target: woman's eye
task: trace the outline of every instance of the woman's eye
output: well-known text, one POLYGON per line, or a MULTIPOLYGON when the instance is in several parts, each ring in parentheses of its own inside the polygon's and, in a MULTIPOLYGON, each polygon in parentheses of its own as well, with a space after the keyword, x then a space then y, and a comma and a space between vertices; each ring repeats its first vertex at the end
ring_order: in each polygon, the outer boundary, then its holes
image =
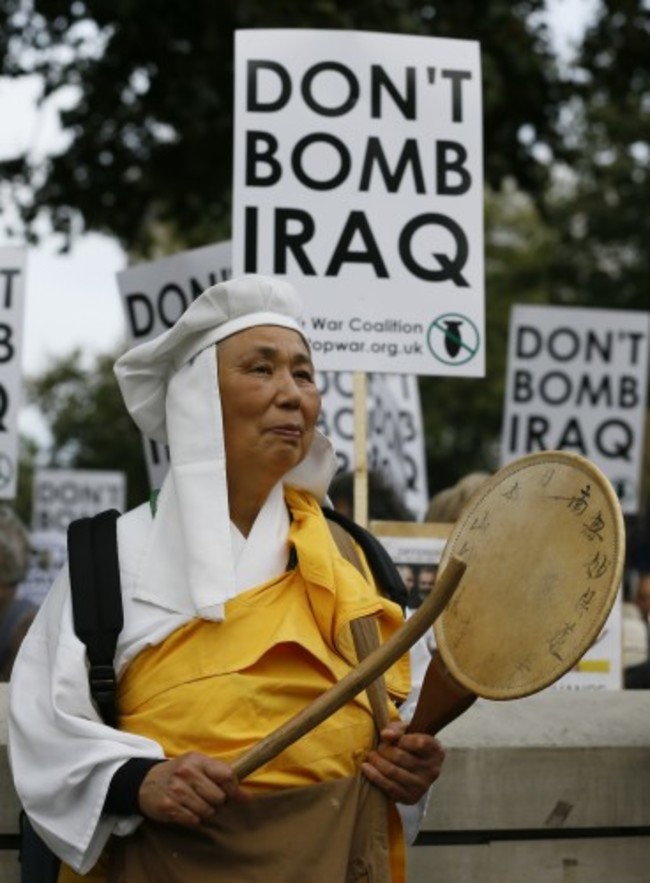
POLYGON ((307 370, 301 370, 294 373, 294 377, 299 380, 311 383, 315 381, 312 373, 307 370))

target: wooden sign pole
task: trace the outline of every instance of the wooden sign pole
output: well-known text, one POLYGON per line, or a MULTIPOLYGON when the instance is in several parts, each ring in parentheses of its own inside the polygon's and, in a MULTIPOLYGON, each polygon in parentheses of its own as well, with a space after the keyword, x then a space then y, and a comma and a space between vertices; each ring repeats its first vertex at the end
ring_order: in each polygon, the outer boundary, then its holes
POLYGON ((368 478, 367 445, 367 375, 363 372, 354 372, 353 378, 354 434, 355 467, 354 472, 354 520, 363 527, 368 527, 368 478))

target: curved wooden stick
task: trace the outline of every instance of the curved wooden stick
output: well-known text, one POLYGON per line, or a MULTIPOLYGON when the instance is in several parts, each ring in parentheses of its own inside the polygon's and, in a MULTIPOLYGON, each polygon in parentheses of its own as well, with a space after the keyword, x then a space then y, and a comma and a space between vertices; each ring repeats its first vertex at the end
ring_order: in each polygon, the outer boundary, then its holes
POLYGON ((443 571, 438 575, 433 590, 419 608, 387 642, 370 655, 339 682, 324 693, 302 711, 261 741, 232 765, 235 772, 241 781, 334 713, 363 690, 403 655, 432 625, 454 593, 464 573, 466 564, 461 560, 452 556, 443 571))

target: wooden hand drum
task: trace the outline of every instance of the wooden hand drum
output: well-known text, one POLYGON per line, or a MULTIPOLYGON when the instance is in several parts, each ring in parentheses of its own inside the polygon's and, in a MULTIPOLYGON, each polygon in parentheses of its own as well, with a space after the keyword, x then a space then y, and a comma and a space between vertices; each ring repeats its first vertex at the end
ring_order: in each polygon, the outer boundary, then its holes
POLYGON ((239 777, 244 778, 326 718, 375 680, 433 624, 439 648, 429 667, 416 711, 408 727, 409 731, 435 733, 469 707, 478 695, 495 699, 510 699, 536 692, 556 680, 576 663, 599 633, 612 607, 622 574, 624 551, 624 529, 618 501, 606 477, 587 459, 564 452, 545 452, 518 459, 489 479, 464 510, 446 545, 435 587, 423 604, 396 634, 341 681, 232 765, 239 777))
POLYGON ((452 555, 466 562, 466 570, 455 594, 434 625, 438 654, 428 672, 420 704, 409 729, 435 732, 467 708, 477 696, 498 700, 527 696, 551 684, 572 668, 595 640, 609 615, 621 580, 624 557, 624 525, 619 503, 609 482, 593 463, 573 453, 550 451, 522 457, 497 472, 470 500, 452 531, 442 556, 441 569, 452 555))

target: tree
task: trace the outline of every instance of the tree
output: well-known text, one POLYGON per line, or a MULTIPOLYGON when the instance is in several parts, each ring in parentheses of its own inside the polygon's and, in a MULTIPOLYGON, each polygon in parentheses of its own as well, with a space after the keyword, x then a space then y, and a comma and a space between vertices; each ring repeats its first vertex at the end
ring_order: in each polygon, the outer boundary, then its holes
POLYGON ((20 437, 19 444, 19 467, 16 492, 14 504, 15 510, 25 525, 30 525, 32 518, 32 493, 34 473, 36 468, 39 454, 39 446, 36 441, 28 437, 20 437))
POLYGON ((558 245, 558 234, 546 224, 531 199, 511 186, 498 194, 488 191, 486 202, 486 376, 482 378, 420 378, 419 383, 423 412, 430 494, 449 486, 467 473, 475 471, 495 471, 499 465, 499 445, 505 389, 508 327, 511 307, 516 303, 546 303, 549 297, 551 257, 558 245))
MULTIPOLYGON (((0 72, 13 76, 34 72, 43 78, 45 97, 72 86, 77 102, 61 116, 71 142, 67 150, 36 165, 25 155, 0 164, 5 181, 12 183, 26 225, 45 212, 54 229, 70 237, 84 229, 113 233, 132 256, 152 257, 226 238, 229 234, 232 151, 233 34, 236 28, 270 27, 350 28, 475 39, 481 42, 483 73, 487 256, 487 378, 421 380, 432 491, 472 469, 495 468, 502 407, 508 310, 514 300, 647 310, 646 282, 650 259, 648 218, 650 30, 648 0, 600 0, 598 17, 586 37, 575 72, 560 77, 541 16, 545 0, 477 4, 467 0, 435 5, 407 0, 327 0, 309 5, 290 0, 197 1, 189 5, 96 0, 0 0, 0 72)), ((67 422, 58 439, 63 444, 74 428, 86 438, 84 425, 67 422)), ((90 456, 92 451, 67 445, 65 457, 90 456)))
POLYGON ((566 139, 571 152, 571 171, 563 175, 553 202, 552 220, 560 233, 559 246, 554 256, 555 301, 580 305, 644 310, 648 308, 647 280, 650 276, 650 95, 650 5, 647 0, 604 0, 596 20, 585 36, 575 72, 574 99, 567 121, 566 139))
POLYGON ((85 469, 101 469, 122 471, 126 474, 128 505, 132 507, 146 500, 149 492, 141 436, 123 404, 112 370, 113 364, 119 353, 98 356, 87 368, 83 365, 80 351, 76 350, 68 356, 54 361, 48 371, 28 384, 27 393, 29 400, 38 406, 48 423, 52 436, 51 452, 45 466, 85 469))
POLYGON ((233 115, 233 38, 235 29, 272 27, 351 28, 480 40, 483 58, 486 179, 496 190, 508 176, 537 198, 543 198, 549 163, 538 160, 537 150, 542 143, 552 154, 560 148, 558 129, 561 89, 546 29, 539 15, 545 8, 544 0, 465 2, 429 5, 413 0, 357 0, 308 4, 290 0, 197 0, 190 4, 94 0, 0 0, 0 72, 11 77, 34 73, 42 77, 44 98, 72 86, 77 102, 60 117, 71 143, 63 153, 38 163, 23 155, 0 164, 3 178, 10 183, 29 235, 35 236, 34 222, 40 212, 47 214, 54 230, 71 237, 83 229, 114 234, 129 253, 148 257, 161 247, 170 252, 226 238, 229 234, 233 115))

